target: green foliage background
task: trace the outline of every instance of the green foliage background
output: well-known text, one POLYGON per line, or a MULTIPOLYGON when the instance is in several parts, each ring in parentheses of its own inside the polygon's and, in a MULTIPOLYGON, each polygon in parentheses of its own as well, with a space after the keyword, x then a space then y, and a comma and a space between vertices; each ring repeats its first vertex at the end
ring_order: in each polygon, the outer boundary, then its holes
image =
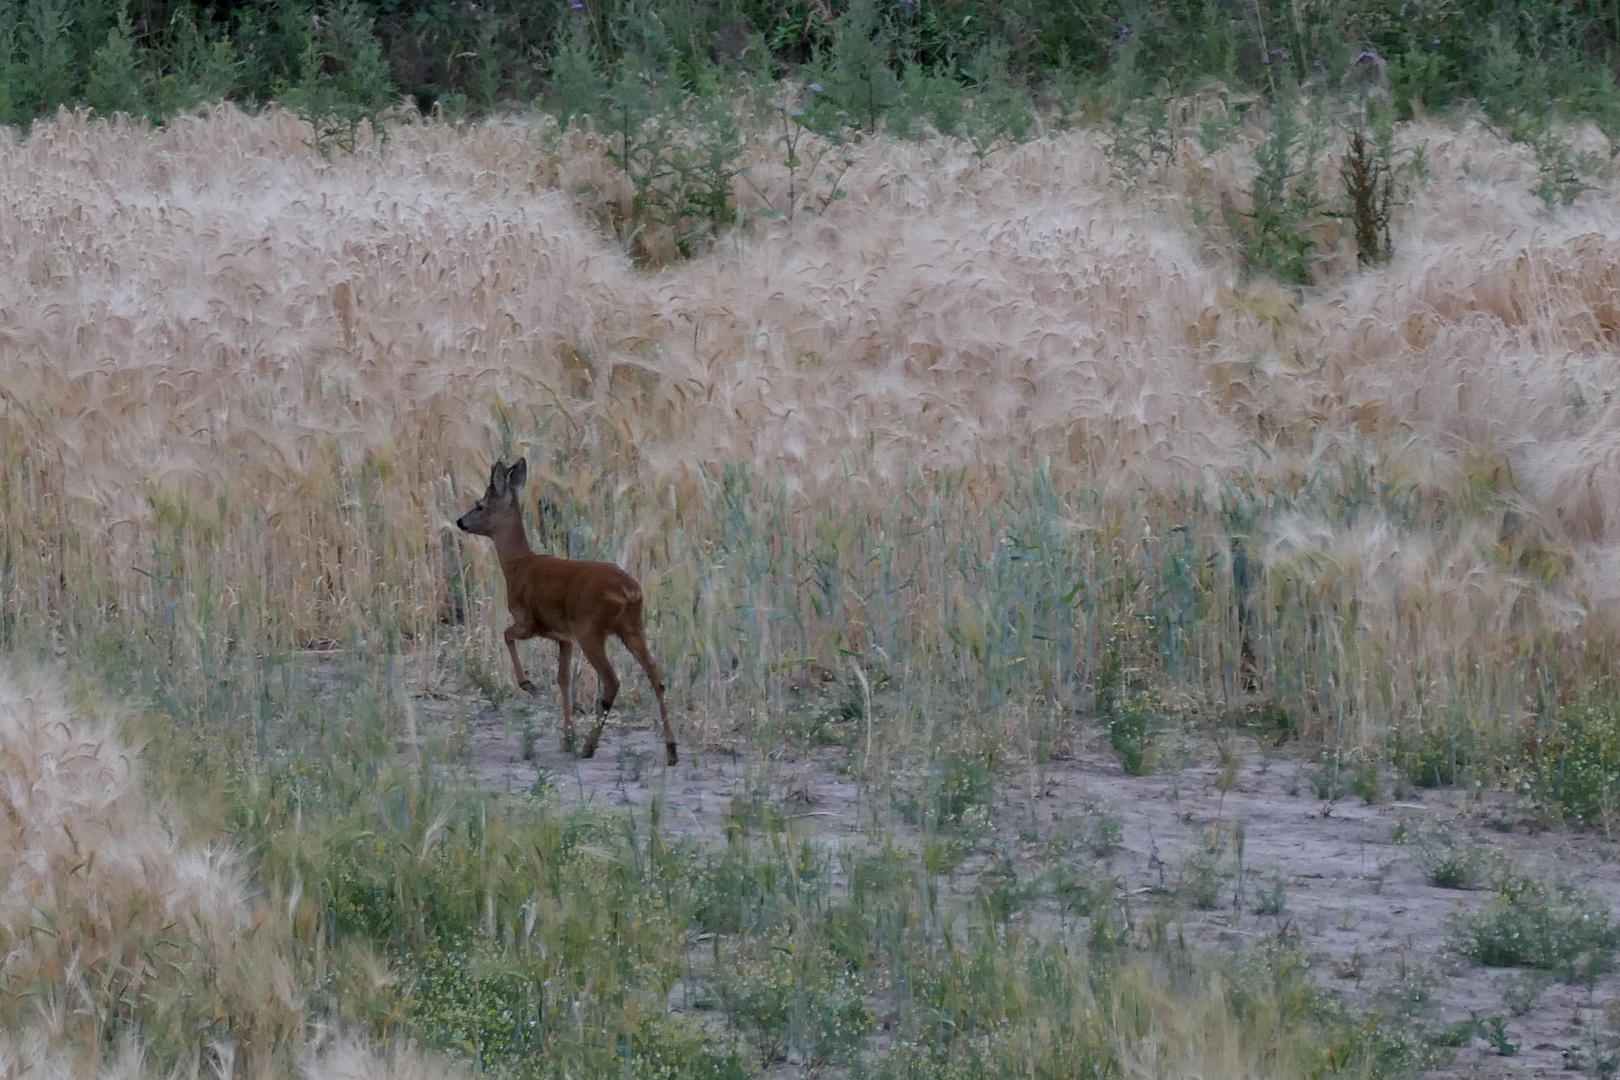
POLYGON ((1525 0, 1307 0, 1269 5, 1249 0, 692 0, 495 0, 477 5, 436 0, 324 0, 320 4, 143 0, 114 5, 92 0, 13 0, 0 6, 0 120, 20 126, 67 105, 155 117, 223 96, 250 105, 277 100, 349 121, 398 100, 473 114, 538 101, 565 115, 600 111, 628 72, 653 90, 703 94, 749 80, 769 82, 791 74, 817 79, 827 87, 819 119, 871 128, 892 114, 891 126, 907 130, 918 115, 953 120, 959 90, 1013 87, 1051 99, 1117 99, 1188 90, 1213 79, 1237 89, 1272 91, 1302 83, 1339 89, 1378 68, 1402 110, 1437 109, 1470 97, 1498 119, 1572 109, 1605 119, 1618 112, 1613 77, 1620 11, 1611 4, 1525 0))

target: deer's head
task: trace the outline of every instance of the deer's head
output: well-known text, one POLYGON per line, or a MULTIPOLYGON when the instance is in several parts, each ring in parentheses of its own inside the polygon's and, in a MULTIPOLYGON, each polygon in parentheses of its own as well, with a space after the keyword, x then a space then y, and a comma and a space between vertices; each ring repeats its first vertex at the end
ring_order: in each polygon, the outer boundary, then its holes
POLYGON ((520 458, 509 467, 498 461, 492 466, 489 484, 482 499, 456 522, 459 529, 472 534, 493 536, 498 529, 513 519, 521 520, 519 494, 527 478, 526 458, 520 458))

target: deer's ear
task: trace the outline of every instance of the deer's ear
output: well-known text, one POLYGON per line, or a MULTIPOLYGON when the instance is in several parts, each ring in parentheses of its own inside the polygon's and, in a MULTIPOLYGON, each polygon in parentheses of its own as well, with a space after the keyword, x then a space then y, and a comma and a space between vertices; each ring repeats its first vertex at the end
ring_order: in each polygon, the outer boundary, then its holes
POLYGON ((527 475, 527 469, 526 458, 519 458, 510 468, 507 475, 507 487, 514 492, 522 488, 526 481, 527 475))
POLYGON ((508 476, 508 469, 501 461, 497 460, 492 467, 489 484, 490 490, 497 494, 502 493, 506 487, 508 476))

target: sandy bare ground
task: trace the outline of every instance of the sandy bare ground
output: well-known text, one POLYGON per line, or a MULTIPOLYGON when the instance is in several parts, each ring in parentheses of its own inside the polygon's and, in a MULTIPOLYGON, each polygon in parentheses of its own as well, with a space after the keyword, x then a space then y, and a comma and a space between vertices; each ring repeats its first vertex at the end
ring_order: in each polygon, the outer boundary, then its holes
MULTIPOLYGON (((1224 795, 1215 745, 1201 733, 1182 736, 1163 771, 1144 777, 1127 776, 1094 726, 1088 744, 1070 760, 1004 773, 994 798, 993 827, 981 851, 1013 852, 1022 872, 1038 872, 1051 857, 1052 841, 1108 817, 1119 824, 1119 846, 1101 859, 1084 850, 1068 858, 1118 880, 1119 894, 1138 928, 1156 919, 1197 947, 1230 948, 1286 929, 1311 948, 1322 983, 1374 1007, 1400 985, 1431 995, 1432 1014, 1446 1022, 1501 1016, 1520 1052, 1503 1058, 1477 1038, 1436 1076, 1550 1075, 1567 1073, 1566 1048, 1590 1044, 1593 1025, 1609 1028, 1603 1013, 1620 1005, 1620 976, 1610 973, 1589 987, 1552 983, 1529 1013, 1515 1017, 1504 1000, 1503 983, 1524 973, 1476 967, 1449 948, 1448 916, 1490 902, 1489 888, 1449 889, 1431 885, 1409 837, 1444 829, 1455 841, 1481 844, 1533 871, 1572 876, 1616 907, 1620 901, 1620 846, 1593 830, 1543 827, 1526 809, 1497 794, 1418 790, 1370 805, 1355 795, 1324 802, 1309 780, 1321 767, 1296 750, 1264 748, 1246 736, 1235 737, 1242 764, 1224 795), (1170 896, 1188 857, 1215 847, 1221 852, 1222 900, 1211 910, 1196 910, 1170 896), (1232 836, 1242 824, 1247 903, 1234 907, 1232 836), (1256 894, 1281 879, 1287 900, 1280 914, 1254 914, 1256 894)), ((836 747, 807 753, 740 742, 733 748, 684 746, 680 765, 666 769, 647 705, 628 694, 593 761, 562 754, 556 718, 546 703, 523 703, 534 723, 533 758, 524 760, 519 723, 473 698, 417 699, 418 712, 428 724, 463 724, 467 759, 484 785, 508 794, 548 788, 564 806, 587 804, 646 817, 654 798, 661 801, 665 833, 714 844, 724 838, 726 813, 739 795, 767 792, 773 806, 806 834, 832 846, 918 841, 916 830, 863 800, 846 752, 836 747)), ((979 854, 954 871, 965 894, 992 859, 979 854)))

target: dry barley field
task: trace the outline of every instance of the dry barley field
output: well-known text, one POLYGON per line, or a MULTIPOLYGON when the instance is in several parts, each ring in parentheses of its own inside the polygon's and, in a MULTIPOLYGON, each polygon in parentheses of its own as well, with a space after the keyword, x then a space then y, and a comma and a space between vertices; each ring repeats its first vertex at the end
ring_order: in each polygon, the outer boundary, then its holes
MULTIPOLYGON (((349 154, 317 155, 296 117, 221 107, 156 128, 68 113, 0 144, 0 779, 0 1076, 799 1076, 1312 1076, 1615 1069, 1611 828, 1620 822, 1620 700, 1612 687, 1620 569, 1620 190, 1604 172, 1570 206, 1544 206, 1531 153, 1464 118, 1404 124, 1392 261, 1361 269, 1335 218, 1319 219, 1311 284, 1295 290, 1244 274, 1228 223, 1243 211, 1261 128, 1243 121, 1213 150, 1187 138, 1146 171, 1122 172, 1101 124, 978 152, 964 141, 857 139, 838 184, 790 165, 770 126, 757 128, 735 191, 746 222, 689 259, 632 260, 598 217, 629 197, 600 137, 533 119, 402 123, 349 154), (456 532, 496 459, 527 456, 530 536, 549 551, 620 562, 641 580, 684 756, 665 772, 642 675, 616 651, 626 693, 596 762, 559 752, 549 644, 524 646, 542 700, 520 695, 504 658, 504 588, 487 542, 456 532), (770 216, 789 184, 810 186, 809 210, 770 216), (1309 851, 1285 843, 1305 819, 1329 823, 1309 851)), ((1329 117, 1323 186, 1336 190, 1338 130, 1329 117)), ((1570 131, 1574 147, 1608 153, 1596 131, 1570 131)))

